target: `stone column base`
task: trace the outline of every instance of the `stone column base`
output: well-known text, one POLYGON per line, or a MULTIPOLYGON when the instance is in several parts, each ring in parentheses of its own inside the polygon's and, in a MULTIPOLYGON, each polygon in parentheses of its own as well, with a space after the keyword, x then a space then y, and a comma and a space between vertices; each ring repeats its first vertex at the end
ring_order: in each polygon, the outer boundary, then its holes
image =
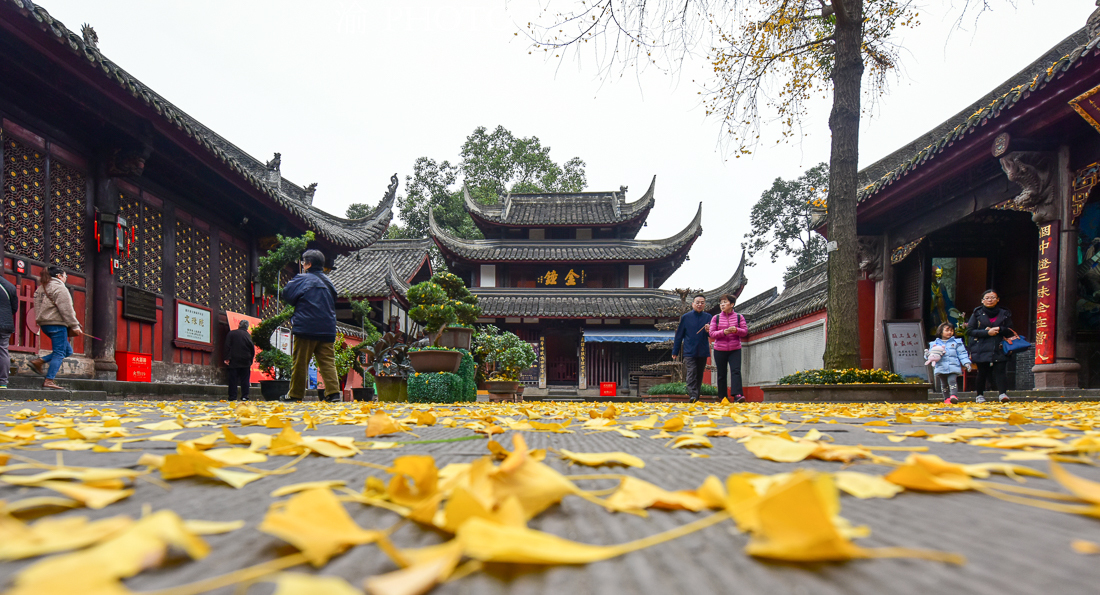
POLYGON ((116 362, 112 359, 96 359, 94 362, 94 378, 98 380, 117 380, 117 375, 118 367, 116 362))
POLYGON ((1035 389, 1078 388, 1080 364, 1073 360, 1057 361, 1053 364, 1038 364, 1033 366, 1032 370, 1035 381, 1035 389))

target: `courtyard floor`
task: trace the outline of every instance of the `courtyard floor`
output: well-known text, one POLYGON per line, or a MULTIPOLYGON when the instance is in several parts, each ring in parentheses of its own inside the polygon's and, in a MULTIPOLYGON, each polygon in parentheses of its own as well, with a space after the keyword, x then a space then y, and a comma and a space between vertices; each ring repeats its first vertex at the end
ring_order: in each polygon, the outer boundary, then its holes
POLYGON ((9 402, 0 406, 0 583, 4 593, 304 594, 309 593, 567 593, 574 595, 617 593, 837 593, 1096 593, 1100 577, 1100 402, 982 404, 785 404, 527 403, 442 406, 365 403, 112 402, 9 402))

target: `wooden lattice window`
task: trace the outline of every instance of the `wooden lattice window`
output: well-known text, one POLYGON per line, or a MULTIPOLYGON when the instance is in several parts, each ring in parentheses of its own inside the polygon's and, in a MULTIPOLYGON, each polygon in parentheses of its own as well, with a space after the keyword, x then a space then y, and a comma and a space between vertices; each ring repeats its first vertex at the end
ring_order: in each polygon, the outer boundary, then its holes
POLYGON ((210 265, 210 241, 209 236, 192 225, 183 221, 177 220, 176 227, 176 296, 181 299, 209 307, 210 297, 209 269, 210 265))
POLYGON ((85 222, 85 207, 87 183, 84 174, 62 163, 53 160, 50 165, 52 198, 50 206, 51 212, 51 242, 50 259, 54 264, 77 271, 83 271, 85 258, 84 232, 85 222))
POLYGON ((120 268, 116 274, 119 282, 157 293, 162 292, 163 258, 163 235, 162 214, 154 207, 126 193, 119 193, 119 206, 120 214, 131 228, 135 237, 130 246, 129 255, 123 254, 120 258, 120 268))
POLYGON ((220 307, 224 310, 245 313, 249 300, 249 287, 247 271, 247 258, 244 251, 223 240, 220 244, 219 259, 221 271, 220 277, 220 307))
POLYGON ((5 240, 7 252, 41 261, 45 259, 44 222, 46 187, 46 159, 43 153, 5 136, 3 142, 5 200, 6 222, 8 231, 5 240))

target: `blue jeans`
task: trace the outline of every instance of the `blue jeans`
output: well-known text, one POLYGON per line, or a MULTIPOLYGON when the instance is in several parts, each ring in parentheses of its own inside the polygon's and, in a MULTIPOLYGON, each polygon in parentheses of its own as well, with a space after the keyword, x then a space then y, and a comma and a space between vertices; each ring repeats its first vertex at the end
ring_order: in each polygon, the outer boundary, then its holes
POLYGON ((73 350, 68 338, 68 327, 61 325, 43 325, 41 328, 51 340, 53 351, 40 359, 49 364, 46 376, 47 379, 54 379, 57 374, 64 359, 73 354, 73 350))

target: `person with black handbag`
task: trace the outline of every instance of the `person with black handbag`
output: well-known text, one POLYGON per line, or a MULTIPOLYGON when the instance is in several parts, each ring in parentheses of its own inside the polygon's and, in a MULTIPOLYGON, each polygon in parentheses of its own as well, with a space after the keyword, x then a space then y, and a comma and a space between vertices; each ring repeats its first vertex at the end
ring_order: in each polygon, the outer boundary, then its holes
POLYGON ((82 335, 83 332, 75 311, 72 298, 66 286, 67 274, 59 267, 51 265, 45 268, 40 275, 38 287, 34 295, 34 304, 37 324, 50 339, 52 348, 51 353, 31 361, 30 365, 40 374, 45 374, 44 388, 65 390, 56 384, 54 380, 64 359, 74 353, 68 337, 82 335))
POLYGON ((995 290, 989 289, 982 294, 982 305, 975 309, 967 323, 968 335, 973 340, 969 359, 977 366, 976 393, 975 403, 985 403, 984 392, 988 380, 991 376, 994 384, 999 393, 999 401, 1003 403, 1010 401, 1007 395, 1007 370, 1008 356, 1002 346, 1004 336, 1015 337, 1015 332, 1011 330, 1012 323, 1011 312, 1007 309, 998 306, 999 296, 995 290))

